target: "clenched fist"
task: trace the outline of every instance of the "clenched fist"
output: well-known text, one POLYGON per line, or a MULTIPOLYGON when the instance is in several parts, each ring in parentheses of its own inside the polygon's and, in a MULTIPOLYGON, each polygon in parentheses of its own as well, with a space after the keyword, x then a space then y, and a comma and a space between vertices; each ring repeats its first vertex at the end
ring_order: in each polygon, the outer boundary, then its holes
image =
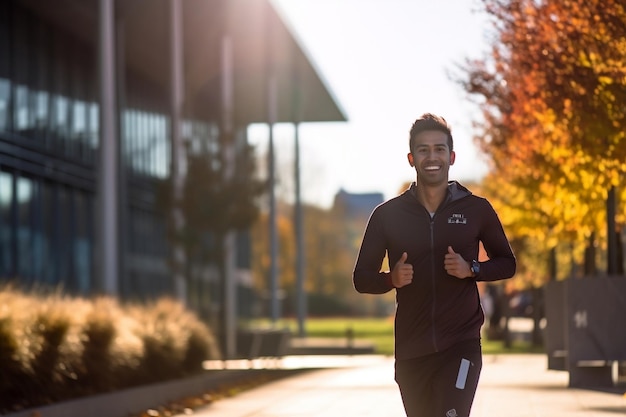
POLYGON ((473 276, 469 264, 459 253, 454 252, 453 248, 450 246, 448 246, 448 251, 444 258, 444 267, 447 273, 458 278, 463 279, 473 276))
POLYGON ((413 265, 405 263, 408 256, 406 252, 404 252, 401 257, 398 261, 394 266, 391 275, 392 283, 394 287, 399 288, 403 287, 411 283, 413 279, 413 265))

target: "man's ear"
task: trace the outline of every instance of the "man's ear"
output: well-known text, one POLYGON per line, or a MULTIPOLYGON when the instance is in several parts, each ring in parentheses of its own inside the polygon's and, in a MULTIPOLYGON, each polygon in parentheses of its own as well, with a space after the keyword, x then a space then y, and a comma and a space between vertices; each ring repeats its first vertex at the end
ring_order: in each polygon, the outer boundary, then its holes
POLYGON ((451 151, 450 156, 450 165, 453 165, 454 164, 456 155, 454 151, 451 151))
POLYGON ((411 167, 415 167, 414 166, 413 156, 412 153, 409 152, 407 155, 407 158, 409 163, 411 167))

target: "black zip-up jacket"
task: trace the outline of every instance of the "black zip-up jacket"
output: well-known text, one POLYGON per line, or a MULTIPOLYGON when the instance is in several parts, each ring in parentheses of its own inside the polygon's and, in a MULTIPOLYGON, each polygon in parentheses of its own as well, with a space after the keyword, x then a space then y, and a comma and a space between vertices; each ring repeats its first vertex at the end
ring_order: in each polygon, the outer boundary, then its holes
POLYGON ((487 200, 474 195, 459 183, 451 181, 448 186, 447 197, 432 217, 416 197, 415 182, 402 194, 376 207, 372 213, 367 225, 353 274, 353 282, 356 290, 361 293, 382 294, 393 289, 390 277, 391 272, 380 272, 384 256, 388 254, 390 269, 396 264, 405 251, 408 256, 406 262, 412 264, 414 273, 412 283, 396 290, 397 307, 395 321, 395 357, 399 360, 417 357, 444 350, 461 341, 480 338, 480 329, 485 319, 480 303, 476 281, 493 281, 513 277, 516 267, 516 260, 496 212, 487 200), (478 259, 479 241, 483 245, 490 260, 480 263, 480 271, 477 277, 461 279, 447 274, 444 268, 444 258, 449 245, 468 262, 478 259))

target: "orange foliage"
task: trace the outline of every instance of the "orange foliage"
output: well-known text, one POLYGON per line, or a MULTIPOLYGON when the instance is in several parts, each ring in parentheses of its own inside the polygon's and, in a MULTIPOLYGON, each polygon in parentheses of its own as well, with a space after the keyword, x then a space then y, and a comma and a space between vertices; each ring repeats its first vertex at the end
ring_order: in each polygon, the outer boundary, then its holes
MULTIPOLYGON (((467 63, 467 80, 461 81, 468 93, 480 97, 483 119, 476 141, 492 159, 494 171, 485 181, 484 191, 494 201, 508 230, 516 237, 535 240, 544 248, 554 248, 561 242, 583 242, 595 232, 600 236, 606 233, 606 198, 609 188, 623 185, 626 174, 626 64, 626 10, 622 1, 615 0, 483 0, 484 6, 493 19, 496 36, 488 59, 467 63)), ((622 213, 617 220, 623 224, 624 220, 622 213)))

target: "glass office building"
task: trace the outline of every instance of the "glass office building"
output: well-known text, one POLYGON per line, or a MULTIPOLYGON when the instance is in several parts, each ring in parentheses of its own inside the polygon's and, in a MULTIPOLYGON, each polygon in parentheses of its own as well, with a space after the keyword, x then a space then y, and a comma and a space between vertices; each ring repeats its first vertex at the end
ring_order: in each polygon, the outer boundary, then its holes
POLYGON ((93 265, 95 181, 99 134, 99 111, 97 87, 97 57, 88 43, 42 19, 30 9, 10 1, 0 3, 0 275, 7 279, 16 279, 23 283, 39 283, 63 286, 72 292, 87 293, 92 289, 93 265))
MULTIPOLYGON (((106 171, 101 153, 104 140, 114 140, 117 146, 114 196, 118 214, 113 225, 116 239, 115 292, 120 298, 145 298, 174 293, 166 215, 158 206, 158 185, 171 178, 174 126, 178 126, 183 147, 188 150, 215 145, 226 123, 231 125, 237 141, 246 141, 246 127, 252 123, 296 123, 316 121, 345 121, 345 117, 302 49, 267 0, 203 0, 175 2, 180 9, 180 39, 171 36, 175 21, 172 12, 175 0, 8 0, 0 2, 0 279, 25 285, 59 286, 72 294, 89 295, 107 291, 99 274, 102 256, 103 198, 108 198, 98 183, 106 171), (108 6, 113 13, 113 34, 108 40, 114 54, 115 126, 113 138, 102 138, 104 105, 102 99, 103 49, 103 12, 108 6), (171 106, 175 88, 172 61, 179 58, 182 75, 178 93, 183 96, 178 125, 171 106), (275 80, 276 90, 268 95, 270 79, 275 80), (223 51, 228 38, 229 55, 223 51)), ((239 241, 238 267, 247 268, 245 233, 239 241)))

